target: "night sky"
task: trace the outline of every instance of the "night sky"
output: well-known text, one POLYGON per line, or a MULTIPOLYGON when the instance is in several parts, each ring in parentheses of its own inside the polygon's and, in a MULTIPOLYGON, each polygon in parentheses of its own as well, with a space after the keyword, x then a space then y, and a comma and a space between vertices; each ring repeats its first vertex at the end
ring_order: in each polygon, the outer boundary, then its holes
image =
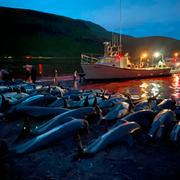
POLYGON ((120 8, 120 0, 0 0, 0 6, 37 10, 39 11, 52 13, 69 17, 76 19, 88 20, 98 24, 110 31, 121 32, 124 34, 131 35, 136 37, 153 36, 165 36, 175 38, 180 40, 180 0, 122 0, 121 6, 122 8, 120 8), (122 21, 120 21, 120 9, 121 9, 121 16, 122 21))

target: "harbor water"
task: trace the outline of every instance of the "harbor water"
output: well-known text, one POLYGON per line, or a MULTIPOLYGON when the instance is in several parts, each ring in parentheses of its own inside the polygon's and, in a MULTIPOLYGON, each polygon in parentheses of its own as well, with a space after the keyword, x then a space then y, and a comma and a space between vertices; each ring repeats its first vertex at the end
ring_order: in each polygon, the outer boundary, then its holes
POLYGON ((172 74, 172 76, 160 77, 149 78, 141 79, 123 80, 119 80, 111 82, 105 81, 107 82, 96 83, 92 82, 84 83, 86 84, 80 86, 81 89, 102 89, 110 92, 111 93, 115 92, 122 93, 127 93, 131 94, 134 98, 143 97, 149 97, 158 96, 158 98, 175 98, 177 103, 179 104, 180 102, 180 74, 172 74))

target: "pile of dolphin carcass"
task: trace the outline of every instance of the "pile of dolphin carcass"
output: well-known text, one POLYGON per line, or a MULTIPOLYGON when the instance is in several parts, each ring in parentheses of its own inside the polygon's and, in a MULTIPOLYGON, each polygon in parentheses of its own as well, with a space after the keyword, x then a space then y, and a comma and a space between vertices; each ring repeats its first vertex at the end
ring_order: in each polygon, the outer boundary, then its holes
POLYGON ((28 118, 24 118, 24 124, 22 132, 18 139, 22 139, 7 147, 6 141, 2 141, 0 147, 1 153, 5 153, 5 151, 14 154, 22 154, 36 151, 48 145, 53 142, 55 142, 80 133, 82 129, 88 129, 93 123, 98 126, 106 125, 108 130, 90 143, 85 145, 84 147, 81 146, 82 153, 89 154, 96 153, 106 148, 110 145, 118 142, 125 142, 132 144, 135 132, 142 133, 146 133, 149 139, 162 139, 167 138, 175 143, 180 141, 180 123, 178 120, 179 111, 175 101, 171 99, 166 99, 162 100, 154 98, 145 99, 133 99, 133 96, 126 94, 127 95, 117 94, 109 94, 102 90, 84 90, 70 89, 57 86, 45 86, 25 83, 23 82, 15 82, 9 85, 4 84, 0 86, 0 109, 1 111, 0 118, 2 122, 18 114, 18 116, 31 117, 35 119, 47 120, 37 127, 33 128, 29 126, 28 118))

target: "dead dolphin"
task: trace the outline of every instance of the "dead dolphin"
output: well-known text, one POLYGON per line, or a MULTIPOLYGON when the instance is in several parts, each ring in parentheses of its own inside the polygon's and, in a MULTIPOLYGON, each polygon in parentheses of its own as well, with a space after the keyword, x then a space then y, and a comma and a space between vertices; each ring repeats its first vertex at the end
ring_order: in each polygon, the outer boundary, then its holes
POLYGON ((143 130, 149 130, 151 124, 156 114, 151 110, 140 110, 135 112, 134 112, 127 115, 128 116, 123 117, 123 119, 129 121, 129 122, 133 121, 139 124, 143 130))
POLYGON ((83 148, 83 152, 87 154, 93 154, 98 152, 105 148, 109 145, 119 142, 125 142, 123 141, 130 143, 128 144, 132 144, 132 138, 131 134, 135 131, 139 129, 140 129, 140 127, 137 123, 133 122, 124 122, 119 125, 113 128, 112 128, 107 132, 99 137, 95 140, 89 145, 87 147, 83 148))
POLYGON ((148 134, 152 138, 158 139, 162 139, 167 131, 168 129, 168 125, 169 127, 174 120, 175 115, 173 111, 169 109, 165 109, 161 111, 155 116, 155 117, 151 125, 151 127, 148 134))
POLYGON ((34 95, 27 97, 21 99, 14 103, 10 104, 7 105, 9 106, 7 112, 5 113, 9 114, 14 113, 17 107, 22 106, 28 105, 31 106, 35 105, 36 106, 46 106, 57 99, 57 97, 47 94, 38 94, 34 95))
POLYGON ((129 104, 125 102, 118 102, 115 106, 111 108, 110 112, 109 112, 102 118, 105 120, 109 120, 107 121, 114 120, 121 118, 126 115, 129 111, 129 104))
POLYGON ((39 106, 48 106, 48 104, 49 104, 56 100, 57 98, 57 97, 47 94, 38 94, 40 95, 35 95, 28 98, 22 102, 21 103, 20 105, 30 105, 34 106, 32 105, 39 106))
POLYGON ((158 99, 149 98, 148 100, 149 102, 150 109, 156 113, 160 112, 161 109, 158 107, 158 99))
POLYGON ((142 101, 136 104, 133 109, 135 111, 143 110, 148 109, 150 109, 150 106, 148 101, 146 100, 144 101, 142 101))
POLYGON ((77 108, 82 107, 95 106, 99 100, 96 96, 88 96, 84 97, 84 95, 82 98, 77 101, 76 101, 69 99, 68 102, 68 107, 71 108, 77 108))
POLYGON ((20 106, 16 108, 16 112, 18 113, 22 113, 30 116, 36 118, 41 118, 45 117, 48 118, 52 118, 56 116, 65 112, 69 111, 69 109, 56 107, 48 107, 32 106, 20 106))
POLYGON ((50 94, 55 96, 62 97, 65 92, 65 90, 58 86, 50 86, 49 94, 50 92, 50 94))
POLYGON ((121 97, 115 97, 107 100, 100 101, 97 105, 103 110, 107 110, 105 109, 111 108, 116 104, 118 104, 120 102, 125 102, 123 101, 128 100, 121 97))
POLYGON ((176 106, 175 110, 174 111, 176 115, 176 117, 179 121, 180 117, 180 106, 176 106))
POLYGON ((66 98, 62 97, 63 98, 59 98, 47 106, 50 107, 58 107, 67 108, 68 106, 66 98))
POLYGON ((40 149, 54 142, 56 142, 60 140, 60 139, 64 139, 77 133, 80 129, 87 128, 88 126, 88 122, 82 119, 76 119, 56 127, 50 130, 45 133, 38 136, 32 138, 22 143, 22 142, 18 144, 13 144, 8 151, 12 154, 18 154, 29 153, 40 149))
POLYGON ((95 113, 95 108, 91 107, 82 107, 84 108, 80 108, 73 110, 68 111, 61 114, 57 116, 56 116, 47 122, 43 124, 37 128, 32 130, 32 133, 35 134, 41 134, 46 132, 57 126, 58 126, 64 123, 65 122, 67 122, 67 119, 66 118, 70 117, 84 119, 85 117, 85 116, 95 113))
POLYGON ((174 142, 180 142, 180 122, 178 122, 173 128, 170 135, 171 137, 171 141, 174 142))
POLYGON ((7 92, 9 93, 5 93, 2 95, 6 98, 4 99, 7 99, 12 102, 12 103, 17 101, 19 99, 29 96, 28 94, 19 92, 7 92))
POLYGON ((163 101, 158 104, 159 109, 162 109, 160 110, 165 109, 169 109, 174 110, 176 106, 175 107, 176 101, 172 99, 164 99, 163 101))
POLYGON ((4 93, 9 92, 9 87, 7 86, 0 85, 0 93, 4 93))

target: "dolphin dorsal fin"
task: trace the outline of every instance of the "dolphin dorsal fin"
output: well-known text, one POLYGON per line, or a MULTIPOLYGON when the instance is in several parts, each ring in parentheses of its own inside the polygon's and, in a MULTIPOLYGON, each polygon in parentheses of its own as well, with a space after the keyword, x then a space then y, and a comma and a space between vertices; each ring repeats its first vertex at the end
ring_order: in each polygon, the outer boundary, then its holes
POLYGON ((97 97, 95 95, 94 98, 93 106, 94 108, 97 104, 97 97))
POLYGON ((86 96, 86 97, 83 104, 85 107, 89 106, 88 96, 86 96))
POLYGON ((66 99, 64 98, 63 97, 64 107, 64 108, 68 108, 68 104, 66 99))

